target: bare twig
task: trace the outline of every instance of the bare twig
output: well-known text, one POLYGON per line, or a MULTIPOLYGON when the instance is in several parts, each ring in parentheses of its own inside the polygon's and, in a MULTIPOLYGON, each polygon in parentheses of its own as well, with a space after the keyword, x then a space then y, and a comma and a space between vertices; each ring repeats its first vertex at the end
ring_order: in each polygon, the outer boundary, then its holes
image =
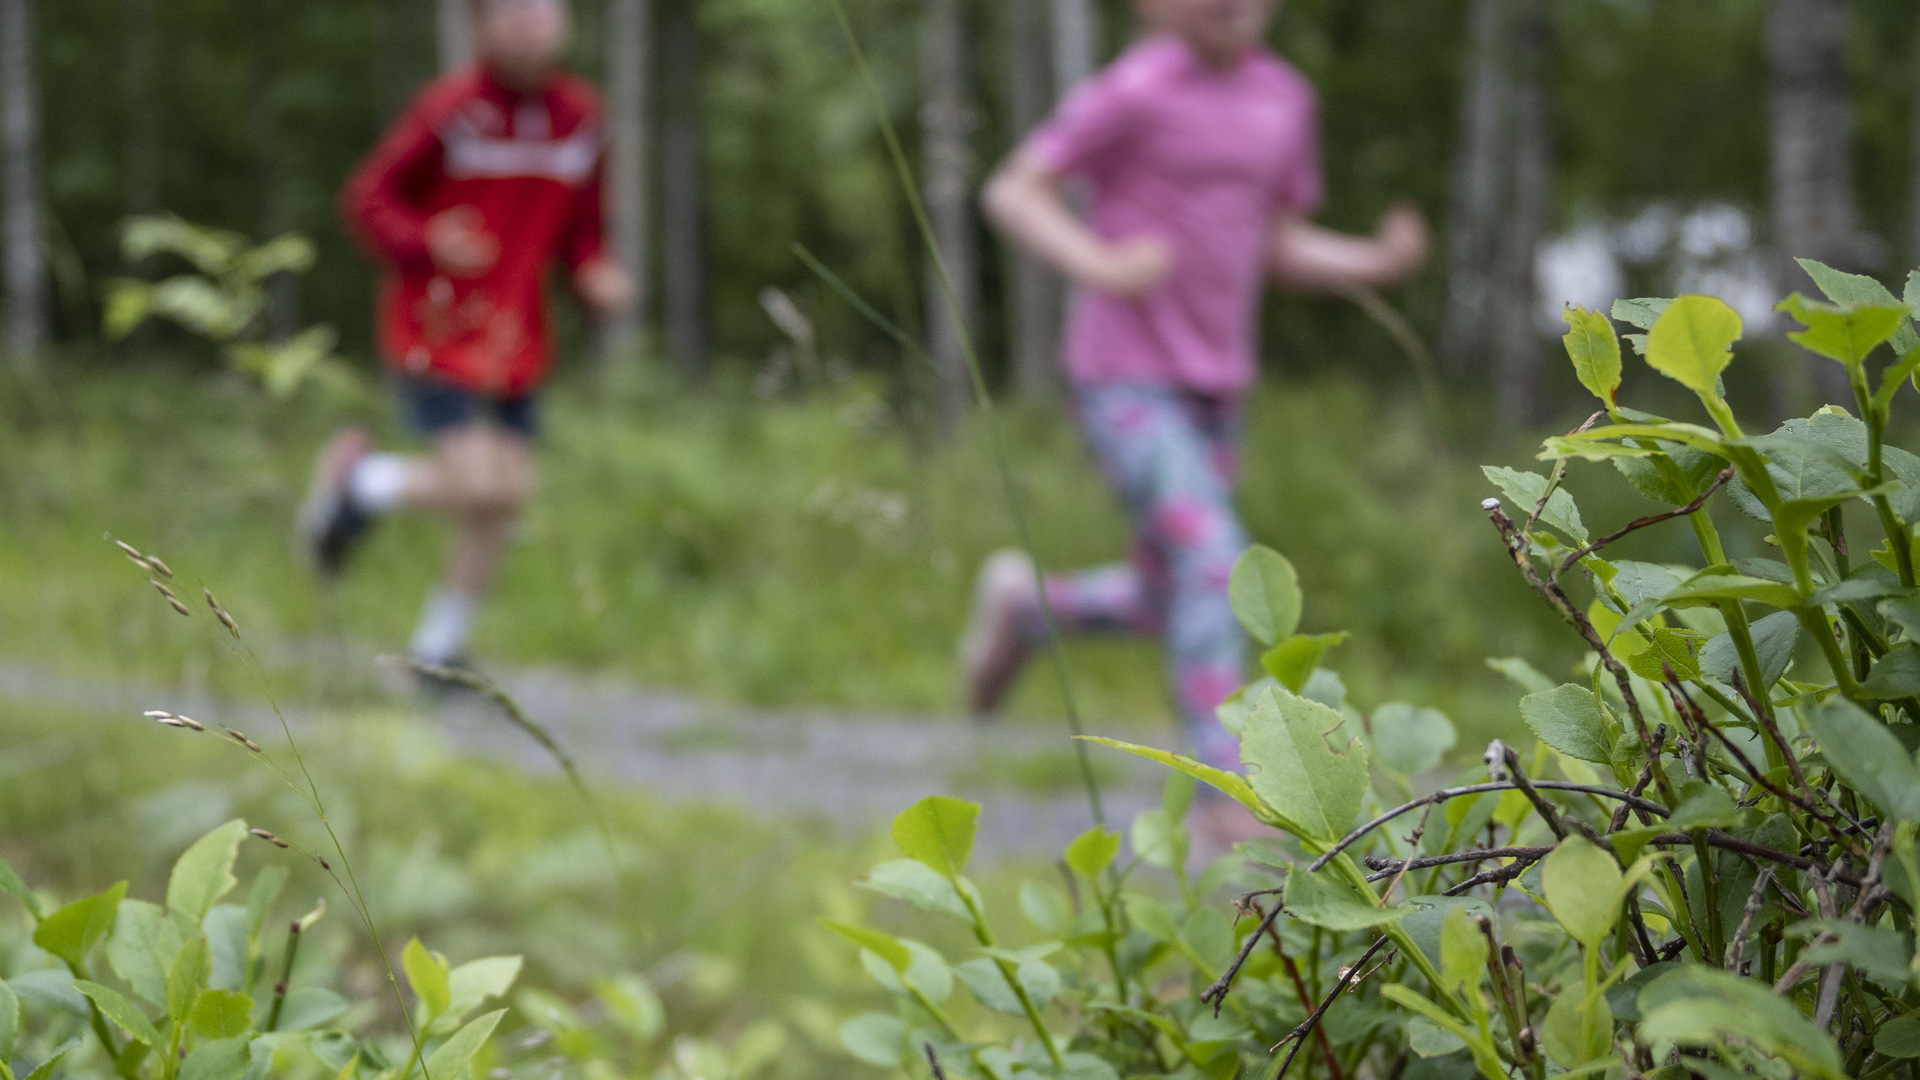
POLYGON ((923 1043, 923 1050, 931 1068, 934 1080, 948 1080, 938 1058, 932 1043, 928 1041, 923 1043))
POLYGON ((1736 931, 1729 955, 1728 970, 1740 975, 1745 944, 1754 920, 1764 907, 1767 888, 1775 881, 1775 871, 1770 867, 1764 867, 1760 872, 1746 902, 1742 919, 1736 931))
POLYGON ((1393 879, 1378 901, 1375 907, 1384 907, 1416 860, 1420 843, 1424 835, 1433 805, 1429 804, 1423 811, 1417 827, 1408 839, 1409 845, 1409 853, 1399 872, 1393 879))
POLYGON ((1730 465, 1719 473, 1712 483, 1691 503, 1676 510, 1643 517, 1634 520, 1615 532, 1601 538, 1573 552, 1560 562, 1554 571, 1556 577, 1584 558, 1638 530, 1673 519, 1690 515, 1702 509, 1711 496, 1732 479, 1736 471, 1735 467, 1730 465))
POLYGON ((1484 861, 1489 859, 1510 858, 1543 858, 1553 850, 1553 846, 1524 846, 1472 850, 1416 859, 1405 865, 1402 861, 1376 856, 1368 856, 1363 861, 1368 868, 1379 872, 1368 877, 1368 881, 1377 881, 1392 874, 1403 865, 1410 869, 1426 869, 1436 866, 1484 861))
POLYGON ((1261 912, 1261 922, 1248 937, 1236 957, 1220 977, 1200 994, 1200 1001, 1213 1004, 1215 1017, 1219 1013, 1233 982, 1264 934, 1271 926, 1284 909, 1277 901, 1271 911, 1262 912, 1260 906, 1244 897, 1242 903, 1256 912, 1261 912))
MULTIPOLYGON (((1519 785, 1509 780, 1443 789, 1389 810, 1355 829, 1320 856, 1307 868, 1307 872, 1318 872, 1327 862, 1374 830, 1404 814, 1428 805, 1441 803, 1462 796, 1497 791, 1517 790, 1519 785)), ((1669 809, 1655 802, 1609 788, 1558 781, 1533 781, 1534 788, 1582 793, 1626 802, 1638 809, 1665 817, 1669 809)))
POLYGON ((1355 963, 1343 971, 1333 990, 1304 1022, 1271 1048, 1274 1052, 1291 1040, 1293 1044, 1274 1079, 1283 1080, 1306 1036, 1317 1029, 1321 1020, 1333 1003, 1362 970, 1375 953, 1390 942, 1390 938, 1383 934, 1363 953, 1355 963))
MULTIPOLYGON (((1285 951, 1277 929, 1269 923, 1262 923, 1266 931, 1271 937, 1276 951, 1295 988, 1302 1007, 1310 1012, 1313 1008, 1313 1003, 1297 964, 1285 951)), ((1329 1075, 1335 1080, 1343 1080, 1336 1055, 1324 1028, 1316 1027, 1314 1032, 1328 1066, 1329 1075)))
MULTIPOLYGON (((1629 790, 1629 795, 1640 796, 1652 781, 1654 770, 1669 734, 1669 730, 1666 724, 1662 723, 1655 729, 1653 752, 1633 786, 1629 790)), ((1623 801, 1616 809, 1610 821, 1608 832, 1617 832, 1623 828, 1631 805, 1623 801)), ((1642 810, 1641 819, 1643 824, 1650 824, 1650 817, 1642 810)))

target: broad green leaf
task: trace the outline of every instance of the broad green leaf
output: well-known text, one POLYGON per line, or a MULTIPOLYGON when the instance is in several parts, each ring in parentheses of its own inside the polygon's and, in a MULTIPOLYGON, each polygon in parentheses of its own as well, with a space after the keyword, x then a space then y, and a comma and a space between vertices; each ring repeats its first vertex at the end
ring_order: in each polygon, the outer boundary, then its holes
POLYGON ((20 1027, 20 1012, 18 999, 4 980, 0 980, 0 1065, 11 1061, 16 1051, 20 1027))
POLYGON ((1589 1004, 1584 983, 1570 980, 1553 999, 1542 1027, 1542 1044, 1549 1058, 1563 1067, 1571 1069, 1609 1055, 1613 1044, 1614 1019, 1605 994, 1596 994, 1589 1004))
POLYGON ((1526 693, 1537 693, 1553 689, 1554 682, 1535 668, 1525 659, 1513 657, 1501 658, 1488 658, 1485 662, 1488 668, 1506 677, 1526 693))
POLYGON ((1611 321, 1605 315, 1570 305, 1563 311, 1562 318, 1570 328, 1562 338, 1580 383, 1610 408, 1615 406, 1622 370, 1621 352, 1618 338, 1611 321))
POLYGON ((1410 914, 1411 908, 1406 904, 1378 907, 1337 878, 1331 870, 1310 874, 1298 867, 1287 878, 1284 897, 1287 912, 1303 922, 1340 932, 1349 932, 1398 921, 1410 914))
POLYGON ((911 859, 898 859, 881 863, 874 868, 866 879, 856 882, 858 886, 904 901, 923 910, 945 915, 964 921, 971 921, 972 917, 955 884, 926 865, 911 859))
POLYGON ((1920 820, 1920 770, 1899 740, 1881 722, 1844 698, 1835 697, 1802 713, 1819 743, 1821 754, 1842 779, 1877 806, 1884 813, 1902 820, 1920 820))
POLYGON ((1471 919, 1481 915, 1492 916, 1492 909, 1483 898, 1471 896, 1451 897, 1430 894, 1413 897, 1406 902, 1410 913, 1399 924, 1401 930, 1422 952, 1435 967, 1439 968, 1443 961, 1441 953, 1442 928, 1450 915, 1457 910, 1463 912, 1471 919))
POLYGON ((1260 659, 1262 666, 1278 682, 1289 691, 1298 694, 1304 691, 1316 668, 1328 651, 1346 640, 1349 635, 1343 631, 1317 635, 1293 635, 1262 655, 1260 659))
POLYGON ((1792 585, 1743 575, 1704 571, 1689 579, 1665 598, 1671 606, 1697 606, 1725 600, 1749 600, 1784 609, 1799 607, 1801 598, 1792 585))
POLYGON ((1647 359, 1650 366, 1702 395, 1717 396, 1718 379, 1731 360, 1731 346, 1743 336, 1741 316, 1722 300, 1709 296, 1688 295, 1676 298, 1657 318, 1650 330, 1647 342, 1647 359))
POLYGON ((1376 757, 1381 763, 1398 772, 1409 775, 1424 772, 1438 766, 1446 753, 1457 741, 1456 729, 1445 714, 1437 710, 1394 702, 1380 705, 1370 717, 1371 734, 1376 757))
POLYGON ((849 1054, 862 1063, 885 1069, 905 1069, 912 1058, 905 1025, 894 1016, 870 1011, 850 1019, 841 1026, 839 1036, 842 1044, 849 1054))
POLYGON ((1193 776, 1233 798, 1260 819, 1284 828, 1291 828, 1276 817, 1276 810, 1265 805, 1245 778, 1240 775, 1216 768, 1187 757, 1156 748, 1102 737, 1081 736, 1087 741, 1121 750, 1174 768, 1193 776))
POLYGON ((498 956, 477 959, 452 968, 448 975, 449 999, 447 1014, 458 1017, 478 1007, 490 998, 503 997, 510 989, 522 969, 522 958, 518 956, 498 956))
MULTIPOLYGON (((1914 304, 1903 304, 1887 287, 1872 277, 1838 271, 1812 259, 1796 259, 1830 301, 1841 306, 1884 306, 1904 309, 1903 313, 1910 314, 1914 304)), ((1920 345, 1920 338, 1903 321, 1892 337, 1896 350, 1904 353, 1920 345)))
POLYGON ((1494 1046, 1408 986, 1394 984, 1383 987, 1381 996, 1408 1009, 1461 1039, 1471 1052, 1476 1066, 1487 1080, 1506 1080, 1508 1074, 1505 1065, 1494 1046))
POLYGON ((36 945, 62 960, 77 972, 84 967, 86 957, 113 927, 119 905, 127 890, 127 883, 122 881, 101 893, 75 901, 46 916, 35 929, 32 939, 36 945))
MULTIPOLYGON (((1766 688, 1770 688, 1786 671, 1791 663, 1800 633, 1799 619, 1791 612, 1782 611, 1773 613, 1751 623, 1750 631, 1766 688)), ((1732 686, 1734 673, 1740 669, 1738 652, 1730 634, 1722 633, 1709 640, 1701 651, 1700 666, 1703 674, 1726 685, 1732 686)))
POLYGON ((249 1038, 242 1035, 206 1041, 195 1048, 180 1065, 179 1080, 240 1080, 247 1075, 251 1062, 249 1038))
POLYGON ((460 1073, 471 1061, 494 1031, 507 1010, 501 1009, 481 1015, 461 1028, 430 1055, 425 1064, 426 1075, 437 1080, 456 1080, 460 1073))
POLYGON ((1891 598, 1880 601, 1877 607, 1881 615, 1897 625, 1904 630, 1909 641, 1920 641, 1920 595, 1891 598))
POLYGON ((1660 315, 1672 304, 1673 300, 1666 298, 1640 298, 1634 299, 1615 300, 1611 308, 1611 317, 1616 320, 1628 323, 1642 330, 1650 330, 1660 315))
POLYGON ((1889 928, 1865 925, 1840 919, 1806 919, 1787 928, 1788 936, 1812 940, 1824 932, 1833 934, 1838 940, 1824 944, 1811 944, 1800 952, 1800 959, 1813 967, 1842 962, 1886 986, 1906 988, 1912 973, 1908 962, 1912 953, 1899 933, 1889 928))
POLYGON ((1619 593, 1630 609, 1638 608, 1650 602, 1660 600, 1684 581, 1688 572, 1681 568, 1634 560, 1620 560, 1612 563, 1613 576, 1608 583, 1614 591, 1619 593))
POLYGON ((1908 312, 1902 306, 1865 306, 1843 309, 1808 301, 1797 292, 1780 301, 1775 310, 1787 312, 1806 329, 1787 333, 1789 338, 1808 350, 1851 367, 1862 365, 1868 355, 1908 323, 1908 312))
POLYGON ((1875 663, 1867 679, 1862 682, 1863 697, 1881 700, 1897 700, 1920 694, 1920 645, 1907 641, 1893 647, 1875 663))
POLYGON ((864 947, 860 953, 862 964, 870 976, 891 992, 907 995, 910 988, 917 990, 936 1006, 944 1003, 951 994, 953 977, 951 969, 942 955, 923 943, 907 939, 897 939, 910 956, 905 970, 895 969, 892 961, 864 947))
POLYGON ((1050 884, 1028 880, 1022 882, 1019 897, 1021 911, 1030 923, 1048 935, 1065 938, 1074 932, 1074 913, 1068 898, 1059 888, 1050 884))
POLYGON ((81 1040, 77 1038, 69 1041, 57 1049, 27 1076, 27 1080, 50 1080, 55 1070, 68 1054, 82 1045, 81 1040))
POLYGON ((348 1009, 349 1003, 338 993, 322 987, 299 987, 290 990, 284 1001, 277 1028, 280 1032, 297 1032, 315 1028, 340 1016, 348 1009))
POLYGON ((1920 1057, 1920 1017, 1901 1016, 1882 1025, 1875 1036, 1874 1048, 1877 1052, 1890 1058, 1901 1058, 1906 1059, 1920 1057))
POLYGON ((1346 833, 1356 821, 1368 784, 1368 762, 1365 744, 1355 736, 1337 747, 1328 741, 1345 720, 1340 713, 1279 688, 1263 693, 1249 718, 1241 746, 1242 758, 1249 771, 1249 784, 1262 800, 1307 837, 1330 843, 1346 833))
POLYGON ((1647 649, 1629 658, 1628 665, 1633 672, 1650 681, 1658 682, 1665 678, 1665 672, 1670 670, 1682 680, 1697 681, 1700 676, 1699 653, 1706 641, 1705 634, 1681 628, 1660 627, 1653 630, 1647 649))
POLYGON ((924 864, 951 880, 961 875, 970 856, 976 835, 980 804, 944 796, 927 796, 895 817, 891 834, 903 854, 924 864))
POLYGON ((1676 507, 1691 503, 1726 463, 1714 455, 1674 443, 1664 443, 1659 447, 1682 475, 1677 481, 1651 460, 1633 457, 1614 458, 1612 464, 1637 491, 1651 499, 1676 507))
POLYGON ((30 915, 37 921, 42 914, 39 901, 6 861, 0 857, 0 891, 8 894, 25 907, 30 915))
POLYGON ((881 931, 825 919, 821 919, 821 924, 850 941, 873 952, 899 972, 905 972, 912 960, 912 954, 898 939, 881 931))
POLYGON ((247 834, 247 825, 243 820, 235 819, 217 827, 193 843, 174 864, 168 887, 167 906, 175 919, 184 923, 181 928, 184 933, 197 929, 209 910, 237 884, 232 869, 240 842, 247 834))
POLYGON ((219 989, 210 989, 201 994, 194 1005, 191 1017, 193 1027, 203 1036, 212 1039, 226 1039, 243 1034, 251 1028, 252 999, 245 994, 219 989))
POLYGON ((1620 913, 1623 874, 1613 855, 1579 836, 1567 837, 1542 863, 1542 882, 1549 910, 1576 940, 1591 948, 1610 933, 1620 913))
POLYGON ((450 1002, 450 981, 448 961, 441 955, 430 952, 416 937, 409 940, 402 953, 403 970, 416 999, 430 1020, 445 1012, 450 1002))
POLYGON ((106 943, 106 953, 111 969, 141 997, 154 1005, 163 1006, 167 1003, 167 984, 170 964, 182 946, 181 935, 177 927, 157 905, 129 898, 119 905, 113 929, 106 943))
MULTIPOLYGON (((1523 526, 1548 489, 1549 477, 1537 473, 1496 466, 1483 466, 1482 471, 1486 478, 1500 488, 1513 505, 1512 517, 1523 526)), ((1571 494, 1563 487, 1555 487, 1541 510, 1539 522, 1577 543, 1586 543, 1589 535, 1571 494)))
POLYGON ((1444 1029, 1424 1017, 1416 1016, 1408 1020, 1406 1030, 1409 1049, 1422 1058, 1438 1057, 1454 1053, 1464 1048, 1466 1044, 1460 1037, 1444 1029))
POLYGON ((1299 623, 1303 602, 1296 571, 1285 557, 1268 547, 1255 545, 1242 554, 1233 568, 1229 583, 1229 598, 1234 612, 1251 636, 1265 646, 1271 647, 1293 635, 1299 623))
POLYGON ((182 947, 172 963, 167 981, 165 1002, 168 1014, 177 1022, 184 1023, 193 1012, 195 1004, 206 985, 211 972, 211 958, 206 937, 196 937, 182 947))
POLYGON ((1022 989, 1037 1008, 1045 1008, 1058 994, 1063 984, 1058 970, 1043 960, 1030 960, 1016 965, 1015 976, 1022 989))
POLYGON ((1610 727, 1602 706, 1589 688, 1575 684, 1565 684, 1552 690, 1526 695, 1520 705, 1522 718, 1540 740, 1556 750, 1571 757, 1601 765, 1609 764, 1612 739, 1610 727))
POLYGON ((1117 855, 1122 840, 1119 833, 1103 826, 1096 826, 1075 838, 1065 850, 1065 859, 1069 867, 1084 877, 1090 879, 1096 878, 1107 869, 1117 855))
POLYGON ((1025 1011, 997 963, 989 957, 977 957, 954 965, 952 971, 982 1005, 1000 1012, 1017 1017, 1025 1017, 1025 1011))
POLYGON ((1472 915, 1463 906, 1448 910, 1441 922, 1439 940, 1440 968, 1447 990, 1457 992, 1466 985, 1477 986, 1487 973, 1488 944, 1472 915))
POLYGON ((1837 1080, 1846 1077, 1840 1054, 1831 1036, 1785 998, 1775 996, 1764 983, 1700 965, 1686 965, 1652 981, 1640 994, 1641 1019, 1637 1038, 1650 1047, 1656 1060, 1662 1059, 1677 1045, 1739 1042, 1778 1057, 1805 1073, 1837 1080))
POLYGON ((1537 460, 1554 461, 1569 458, 1577 458, 1590 461, 1612 461, 1618 463, 1652 457, 1657 451, 1631 445, 1572 436, 1551 436, 1542 441, 1542 451, 1537 456, 1537 460))
POLYGON ((1740 813, 1731 796, 1717 786, 1699 781, 1690 781, 1684 789, 1679 804, 1662 823, 1668 832, 1678 832, 1706 828, 1729 828, 1739 825, 1740 813))
POLYGON ((166 1045, 149 1019, 116 991, 89 981, 75 979, 73 987, 92 1000, 103 1016, 135 1038, 152 1047, 159 1048, 166 1045))
POLYGON ((594 988, 596 996, 605 1004, 614 1023, 642 1044, 652 1043, 667 1028, 664 1006, 658 994, 645 979, 637 975, 623 975, 615 978, 596 981, 594 988))
POLYGON ((1188 833, 1179 821, 1169 818, 1164 809, 1155 807, 1136 814, 1129 836, 1134 853, 1150 865, 1168 869, 1185 864, 1189 845, 1188 833))

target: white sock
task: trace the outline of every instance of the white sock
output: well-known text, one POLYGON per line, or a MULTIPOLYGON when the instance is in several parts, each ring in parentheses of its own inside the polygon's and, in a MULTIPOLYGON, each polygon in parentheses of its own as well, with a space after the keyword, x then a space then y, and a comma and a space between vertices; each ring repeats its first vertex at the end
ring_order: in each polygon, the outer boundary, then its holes
POLYGON ((454 591, 441 589, 429 595, 410 645, 410 653, 414 659, 431 664, 443 665, 463 658, 477 602, 475 598, 454 591))
POLYGON ((383 513, 396 507, 406 492, 411 465, 406 456, 390 453, 372 453, 365 456, 355 465, 348 482, 349 497, 356 508, 370 514, 383 513))

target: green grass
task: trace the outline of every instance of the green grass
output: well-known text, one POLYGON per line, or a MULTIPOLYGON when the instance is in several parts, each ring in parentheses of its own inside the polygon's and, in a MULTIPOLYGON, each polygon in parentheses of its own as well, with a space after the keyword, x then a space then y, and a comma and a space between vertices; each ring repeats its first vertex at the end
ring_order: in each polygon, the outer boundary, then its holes
MULTIPOLYGON (((915 713, 953 710, 958 696, 952 658, 977 562, 1014 535, 979 424, 946 449, 919 441, 875 386, 856 380, 799 400, 764 401, 740 392, 603 394, 581 380, 561 384, 548 402, 540 494, 476 637, 483 662, 564 665, 739 703, 915 713)), ((192 592, 208 584, 245 625, 284 691, 314 695, 366 683, 365 668, 339 659, 401 646, 437 566, 446 531, 437 521, 396 519, 382 525, 338 592, 322 592, 294 552, 290 524, 315 448, 336 425, 357 415, 390 430, 379 408, 271 403, 231 380, 159 366, 67 369, 0 408, 0 655, 70 672, 109 672, 190 685, 235 686, 211 622, 192 635, 105 541, 108 533, 166 557, 192 592)), ((1267 386, 1253 399, 1242 505, 1253 534, 1297 563, 1307 595, 1306 630, 1348 629, 1355 637, 1329 657, 1363 708, 1396 698, 1441 706, 1475 736, 1511 730, 1513 694, 1480 665, 1487 655, 1524 655, 1550 670, 1564 669, 1572 643, 1521 585, 1476 504, 1488 491, 1477 461, 1527 462, 1531 436, 1484 436, 1449 458, 1432 452, 1420 415, 1352 381, 1267 386)), ((1060 412, 1026 407, 1009 411, 1005 423, 1044 562, 1066 568, 1125 556, 1123 518, 1060 412)), ((1138 641, 1080 641, 1068 651, 1083 709, 1094 727, 1149 729, 1169 722, 1158 646, 1138 641)), ((1037 668, 1014 694, 1015 718, 1046 722, 1061 711, 1053 681, 1037 668)), ((1630 493, 1587 509, 1600 522, 1646 511, 1630 493)))

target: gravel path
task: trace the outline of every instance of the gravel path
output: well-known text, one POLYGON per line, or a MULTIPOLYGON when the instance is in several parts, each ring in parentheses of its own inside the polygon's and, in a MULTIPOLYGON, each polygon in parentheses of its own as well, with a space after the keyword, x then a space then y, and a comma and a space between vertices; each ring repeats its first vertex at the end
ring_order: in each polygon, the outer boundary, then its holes
MULTIPOLYGON (((593 782, 628 784, 668 801, 726 801, 770 817, 813 816, 852 836, 883 826, 893 814, 929 792, 958 795, 982 802, 981 854, 1054 854, 1092 822, 1064 732, 1022 725, 985 725, 950 716, 892 716, 739 708, 559 670, 535 669, 507 673, 499 682, 531 716, 548 728, 593 782)), ((264 701, 216 700, 133 683, 69 677, 24 664, 0 662, 0 698, 120 718, 158 705, 258 733, 275 726, 264 701)), ((555 768, 545 751, 501 718, 492 703, 463 695, 426 708, 439 714, 451 743, 461 752, 510 759, 535 772, 555 768)), ((1109 821, 1123 828, 1137 812, 1156 804, 1164 769, 1113 751, 1095 747, 1109 821)), ((318 722, 319 709, 294 702, 286 710, 295 729, 318 722)))

